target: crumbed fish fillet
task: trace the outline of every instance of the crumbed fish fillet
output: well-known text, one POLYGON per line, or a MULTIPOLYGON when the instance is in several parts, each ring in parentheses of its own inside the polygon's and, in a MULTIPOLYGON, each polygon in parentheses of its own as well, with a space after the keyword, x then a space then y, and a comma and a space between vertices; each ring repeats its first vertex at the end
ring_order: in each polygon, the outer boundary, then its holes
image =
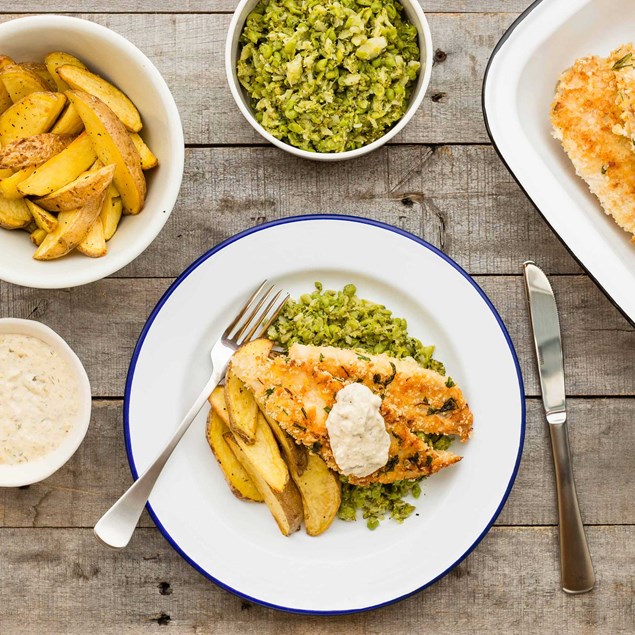
POLYGON ((635 153, 631 151, 631 140, 615 133, 614 128, 622 122, 622 110, 616 103, 618 95, 616 75, 610 59, 592 56, 579 59, 561 75, 551 111, 551 118, 555 137, 561 141, 579 176, 586 181, 592 193, 597 196, 605 212, 613 217, 620 227, 631 233, 635 234, 635 153))
POLYGON ((627 137, 631 143, 630 149, 635 153, 635 47, 629 43, 622 46, 612 52, 609 58, 609 64, 615 74, 617 94, 616 99, 616 104, 620 112, 620 123, 615 126, 612 132, 627 137))
POLYGON ((232 370, 253 392, 259 405, 267 415, 276 420, 296 440, 319 454, 333 470, 339 471, 330 446, 326 423, 329 410, 334 405, 337 392, 350 383, 361 382, 382 398, 381 412, 391 439, 388 464, 364 478, 349 477, 350 482, 361 485, 376 483, 390 483, 400 480, 418 478, 435 472, 460 460, 460 456, 448 451, 437 451, 415 432, 457 435, 465 441, 471 433, 473 416, 459 388, 446 386, 447 379, 434 371, 423 368, 413 360, 398 360, 385 355, 370 355, 332 347, 316 347, 293 344, 287 356, 232 358, 232 370))

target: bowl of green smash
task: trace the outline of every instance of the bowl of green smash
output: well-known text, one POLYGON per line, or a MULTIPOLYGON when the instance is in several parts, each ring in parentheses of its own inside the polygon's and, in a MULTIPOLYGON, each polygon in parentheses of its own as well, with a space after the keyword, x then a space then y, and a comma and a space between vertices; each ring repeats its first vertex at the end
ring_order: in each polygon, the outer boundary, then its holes
POLYGON ((299 157, 327 161, 348 159, 363 155, 381 146, 401 131, 420 106, 429 83, 432 65, 432 47, 429 25, 417 0, 241 0, 230 23, 226 46, 226 71, 232 95, 245 118, 269 142, 299 157))

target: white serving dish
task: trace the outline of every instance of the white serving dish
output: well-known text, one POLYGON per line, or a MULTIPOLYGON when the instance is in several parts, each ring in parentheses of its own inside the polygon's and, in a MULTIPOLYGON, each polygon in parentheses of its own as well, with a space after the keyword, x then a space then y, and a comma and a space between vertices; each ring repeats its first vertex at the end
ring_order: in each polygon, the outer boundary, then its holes
POLYGON ((132 356, 125 392, 124 427, 129 460, 135 477, 149 466, 211 373, 208 351, 253 287, 266 277, 297 297, 310 290, 317 279, 327 288, 341 288, 350 281, 357 285, 359 296, 382 303, 407 321, 410 334, 436 346, 436 354, 466 396, 474 415, 474 432, 469 442, 452 444, 464 460, 424 481, 416 512, 402 526, 388 520, 371 533, 362 519, 354 524, 336 520, 324 534, 311 538, 303 530, 284 538, 265 506, 237 500, 230 492, 205 437, 207 406, 198 416, 167 463, 150 496, 148 508, 159 529, 179 553, 201 573, 240 596, 281 610, 328 614, 368 610, 401 599, 437 581, 471 552, 494 522, 506 499, 518 468, 524 435, 524 399, 521 375, 511 341, 495 309, 474 281, 444 254, 424 241, 395 227, 356 217, 320 215, 288 218, 252 228, 219 244, 192 264, 167 291, 149 317, 132 356))
POLYGON ((106 277, 128 264, 144 251, 159 233, 169 217, 179 192, 184 166, 184 143, 180 116, 169 88, 157 69, 142 52, 122 36, 101 25, 80 18, 52 15, 42 15, 11 20, 0 25, 0 53, 9 55, 17 61, 41 61, 48 52, 62 50, 78 57, 92 70, 114 83, 130 97, 140 111, 144 124, 141 134, 159 160, 159 167, 145 173, 148 184, 147 201, 140 215, 124 217, 116 234, 108 243, 108 254, 101 258, 89 258, 77 252, 53 261, 40 262, 32 258, 35 248, 26 233, 20 230, 8 231, 0 229, 0 279, 19 285, 38 288, 65 288, 88 283, 106 277))
POLYGON ((635 247, 628 234, 619 228, 603 211, 596 197, 590 193, 586 184, 579 178, 559 142, 552 137, 549 111, 558 77, 575 59, 592 54, 605 56, 618 45, 635 39, 635 9, 632 0, 540 0, 531 5, 508 30, 495 49, 486 71, 483 89, 483 110, 491 140, 510 171, 559 238, 607 295, 631 322, 635 321, 635 247))
POLYGON ((433 62, 432 49, 432 40, 429 25, 418 0, 399 0, 403 6, 408 19, 418 29, 421 57, 421 69, 417 83, 412 93, 409 106, 403 117, 379 139, 363 147, 345 152, 331 153, 310 152, 293 146, 278 139, 265 130, 256 119, 250 103, 250 99, 238 80, 236 70, 240 36, 247 17, 260 0, 241 0, 236 8, 229 26, 225 51, 225 67, 230 90, 242 114, 257 132, 272 144, 294 155, 307 159, 323 161, 339 161, 359 157, 382 146, 400 132, 412 118, 422 102, 430 80, 433 62))
POLYGON ((80 360, 63 338, 47 326, 34 320, 3 318, 0 322, 0 334, 28 335, 42 340, 60 354, 68 364, 75 377, 77 383, 80 400, 78 414, 73 427, 58 447, 52 452, 34 461, 12 465, 0 465, 0 487, 18 487, 38 482, 48 477, 64 465, 73 455, 85 437, 90 422, 91 408, 91 389, 87 374, 80 360))

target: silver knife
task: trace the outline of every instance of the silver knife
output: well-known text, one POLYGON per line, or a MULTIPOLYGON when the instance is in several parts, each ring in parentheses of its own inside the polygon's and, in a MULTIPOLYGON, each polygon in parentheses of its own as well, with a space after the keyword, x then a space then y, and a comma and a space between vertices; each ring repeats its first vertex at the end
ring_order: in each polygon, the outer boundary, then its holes
POLYGON ((592 563, 579 508, 573 473, 568 439, 562 342, 557 309, 553 291, 545 273, 532 262, 525 262, 524 274, 543 402, 550 433, 555 470, 559 517, 561 581, 562 588, 566 593, 576 594, 588 592, 594 587, 595 579, 592 563))

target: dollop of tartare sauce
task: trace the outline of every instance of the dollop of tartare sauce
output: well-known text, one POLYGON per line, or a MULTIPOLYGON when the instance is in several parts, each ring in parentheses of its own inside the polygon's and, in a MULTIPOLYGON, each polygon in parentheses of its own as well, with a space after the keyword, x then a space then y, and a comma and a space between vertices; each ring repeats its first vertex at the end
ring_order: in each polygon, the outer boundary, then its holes
POLYGON ((341 389, 336 395, 336 400, 326 420, 326 425, 335 461, 343 474, 359 477, 367 476, 387 464, 389 455, 390 437, 386 430, 384 420, 379 411, 382 399, 361 383, 352 383, 341 389))
POLYGON ((72 428, 78 416, 80 400, 79 387, 70 366, 54 348, 38 338, 26 335, 12 334, 1 334, 0 339, 0 464, 15 464, 33 461, 55 450, 61 443, 72 428))

